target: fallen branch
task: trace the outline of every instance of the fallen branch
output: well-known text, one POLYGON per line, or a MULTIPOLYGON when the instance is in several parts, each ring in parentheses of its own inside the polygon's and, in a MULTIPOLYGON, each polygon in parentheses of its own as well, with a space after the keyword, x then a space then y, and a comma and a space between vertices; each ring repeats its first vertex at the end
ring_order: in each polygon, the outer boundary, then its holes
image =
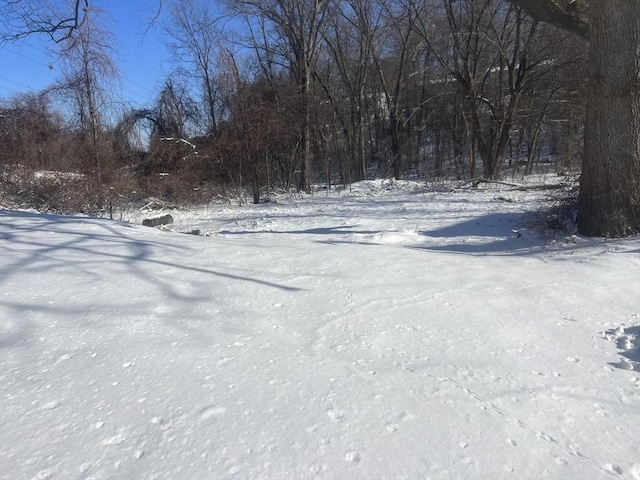
POLYGON ((523 191, 536 190, 552 190, 565 188, 569 185, 565 183, 560 183, 556 184, 550 184, 536 185, 522 186, 517 189, 523 191))
POLYGON ((553 184, 533 185, 526 185, 482 178, 474 178, 464 182, 461 186, 471 184, 473 188, 478 188, 479 184, 483 183, 505 185, 513 188, 519 191, 551 190, 558 189, 566 188, 568 184, 564 183, 553 184))
POLYGON ((478 177, 466 181, 461 185, 464 186, 471 183, 473 189, 478 187, 480 183, 499 184, 509 186, 516 188, 524 188, 524 186, 519 184, 511 183, 502 181, 494 180, 487 179, 478 177))

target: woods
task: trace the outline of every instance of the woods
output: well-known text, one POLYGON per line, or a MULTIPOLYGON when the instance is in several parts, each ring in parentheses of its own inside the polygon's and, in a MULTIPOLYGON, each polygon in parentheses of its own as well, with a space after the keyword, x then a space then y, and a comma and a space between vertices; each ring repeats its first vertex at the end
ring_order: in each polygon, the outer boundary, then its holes
POLYGON ((41 93, 2 99, 2 121, 13 128, 4 128, 0 159, 4 166, 74 172, 89 176, 97 189, 125 199, 133 190, 177 201, 192 201, 223 192, 248 195, 256 203, 276 189, 310 192, 313 185, 347 185, 356 180, 390 177, 438 180, 482 177, 493 180, 538 171, 582 172, 578 221, 582 234, 622 236, 640 230, 639 107, 638 58, 638 6, 629 0, 610 2, 615 8, 577 3, 482 0, 271 0, 267 2, 229 0, 222 11, 206 0, 164 3, 163 27, 176 69, 161 81, 155 104, 106 112, 97 95, 114 95, 103 79, 117 76, 100 13, 87 1, 60 6, 60 12, 40 18, 36 1, 6 4, 5 41, 31 33, 47 33, 60 47, 60 57, 69 59, 69 79, 75 79, 75 90, 64 81, 41 93), (33 128, 24 109, 37 104, 47 119, 49 134, 26 137, 21 131, 33 128), (36 153, 61 140, 72 148, 55 158, 36 153))

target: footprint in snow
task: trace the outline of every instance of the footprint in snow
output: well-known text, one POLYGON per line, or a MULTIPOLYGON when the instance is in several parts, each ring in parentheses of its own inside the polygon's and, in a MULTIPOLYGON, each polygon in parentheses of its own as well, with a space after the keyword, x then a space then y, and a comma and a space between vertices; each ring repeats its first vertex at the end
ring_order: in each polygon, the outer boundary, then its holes
POLYGON ((49 469, 44 469, 39 471, 36 475, 36 476, 32 477, 32 480, 47 480, 53 477, 54 473, 53 470, 49 469))
POLYGON ((343 410, 332 408, 327 411, 327 414, 332 421, 337 422, 335 423, 341 422, 346 418, 346 414, 343 410))
POLYGON ((221 357, 216 363, 217 368, 218 367, 221 367, 225 365, 229 362, 229 359, 225 357, 221 357))
POLYGON ((53 400, 49 402, 48 402, 41 407, 42 410, 52 410, 58 408, 61 404, 62 402, 58 400, 53 400))
POLYGON ((319 474, 327 470, 327 465, 325 464, 314 464, 309 467, 310 472, 315 474, 319 474))
POLYGON ((228 473, 233 476, 238 475, 241 471, 242 470, 240 466, 234 466, 230 468, 229 467, 228 473))
POLYGON ((361 461, 361 455, 356 451, 348 451, 344 456, 345 460, 351 463, 357 463, 361 461))
POLYGON ((222 406, 210 406, 200 410, 198 416, 200 421, 205 422, 215 420, 223 416, 226 412, 226 408, 222 406))
POLYGON ((110 437, 104 439, 101 443, 104 446, 112 446, 119 445, 125 442, 126 438, 126 436, 121 432, 117 433, 117 434, 110 437))
POLYGON ((611 366, 625 370, 633 370, 640 369, 640 325, 633 325, 624 327, 622 325, 604 332, 604 338, 610 341, 615 341, 617 347, 620 352, 620 361, 616 363, 610 363, 611 366))
POLYGON ((604 465, 604 470, 609 473, 613 474, 620 475, 624 473, 622 468, 615 464, 611 463, 604 465))

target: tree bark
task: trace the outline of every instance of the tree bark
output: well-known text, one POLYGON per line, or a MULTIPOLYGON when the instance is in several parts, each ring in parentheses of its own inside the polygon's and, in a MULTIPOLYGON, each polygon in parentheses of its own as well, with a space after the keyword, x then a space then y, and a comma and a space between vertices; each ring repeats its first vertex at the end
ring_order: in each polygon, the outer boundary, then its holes
POLYGON ((534 17, 589 39, 589 71, 584 149, 578 208, 578 226, 580 233, 592 236, 620 236, 640 232, 640 0, 592 0, 589 4, 589 23, 578 29, 567 24, 567 15, 577 17, 569 11, 568 4, 564 6, 557 0, 509 0, 523 8, 534 17))
POLYGON ((589 57, 589 74, 585 131, 585 144, 579 197, 578 216, 579 230, 582 234, 596 236, 622 236, 640 231, 640 2, 636 0, 600 0, 592 2, 590 14, 591 23, 589 57))
MULTIPOLYGON (((542 22, 549 23, 576 34, 584 38, 588 38, 589 34, 589 25, 579 15, 577 11, 570 11, 571 9, 557 0, 510 0, 512 4, 522 8, 534 18, 542 22)), ((565 1, 566 5, 571 5, 577 2, 572 2, 565 1)), ((601 0, 596 0, 592 3, 602 3, 601 0)))

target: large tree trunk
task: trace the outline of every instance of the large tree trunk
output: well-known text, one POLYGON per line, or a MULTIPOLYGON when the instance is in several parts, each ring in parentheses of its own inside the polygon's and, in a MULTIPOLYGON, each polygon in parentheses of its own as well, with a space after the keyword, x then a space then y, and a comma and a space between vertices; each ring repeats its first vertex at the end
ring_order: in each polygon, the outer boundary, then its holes
POLYGON ((590 21, 591 19, 587 117, 585 127, 585 143, 579 199, 578 224, 581 233, 596 236, 620 236, 640 231, 640 0, 597 0, 591 2, 590 21))
POLYGON ((577 2, 550 0, 509 0, 515 4, 522 7, 536 18, 577 34, 590 40, 589 71, 584 150, 578 209, 578 227, 582 234, 596 236, 617 236, 640 232, 640 0, 590 0, 586 9, 589 13, 589 25, 581 20, 581 8, 574 9, 577 2))

